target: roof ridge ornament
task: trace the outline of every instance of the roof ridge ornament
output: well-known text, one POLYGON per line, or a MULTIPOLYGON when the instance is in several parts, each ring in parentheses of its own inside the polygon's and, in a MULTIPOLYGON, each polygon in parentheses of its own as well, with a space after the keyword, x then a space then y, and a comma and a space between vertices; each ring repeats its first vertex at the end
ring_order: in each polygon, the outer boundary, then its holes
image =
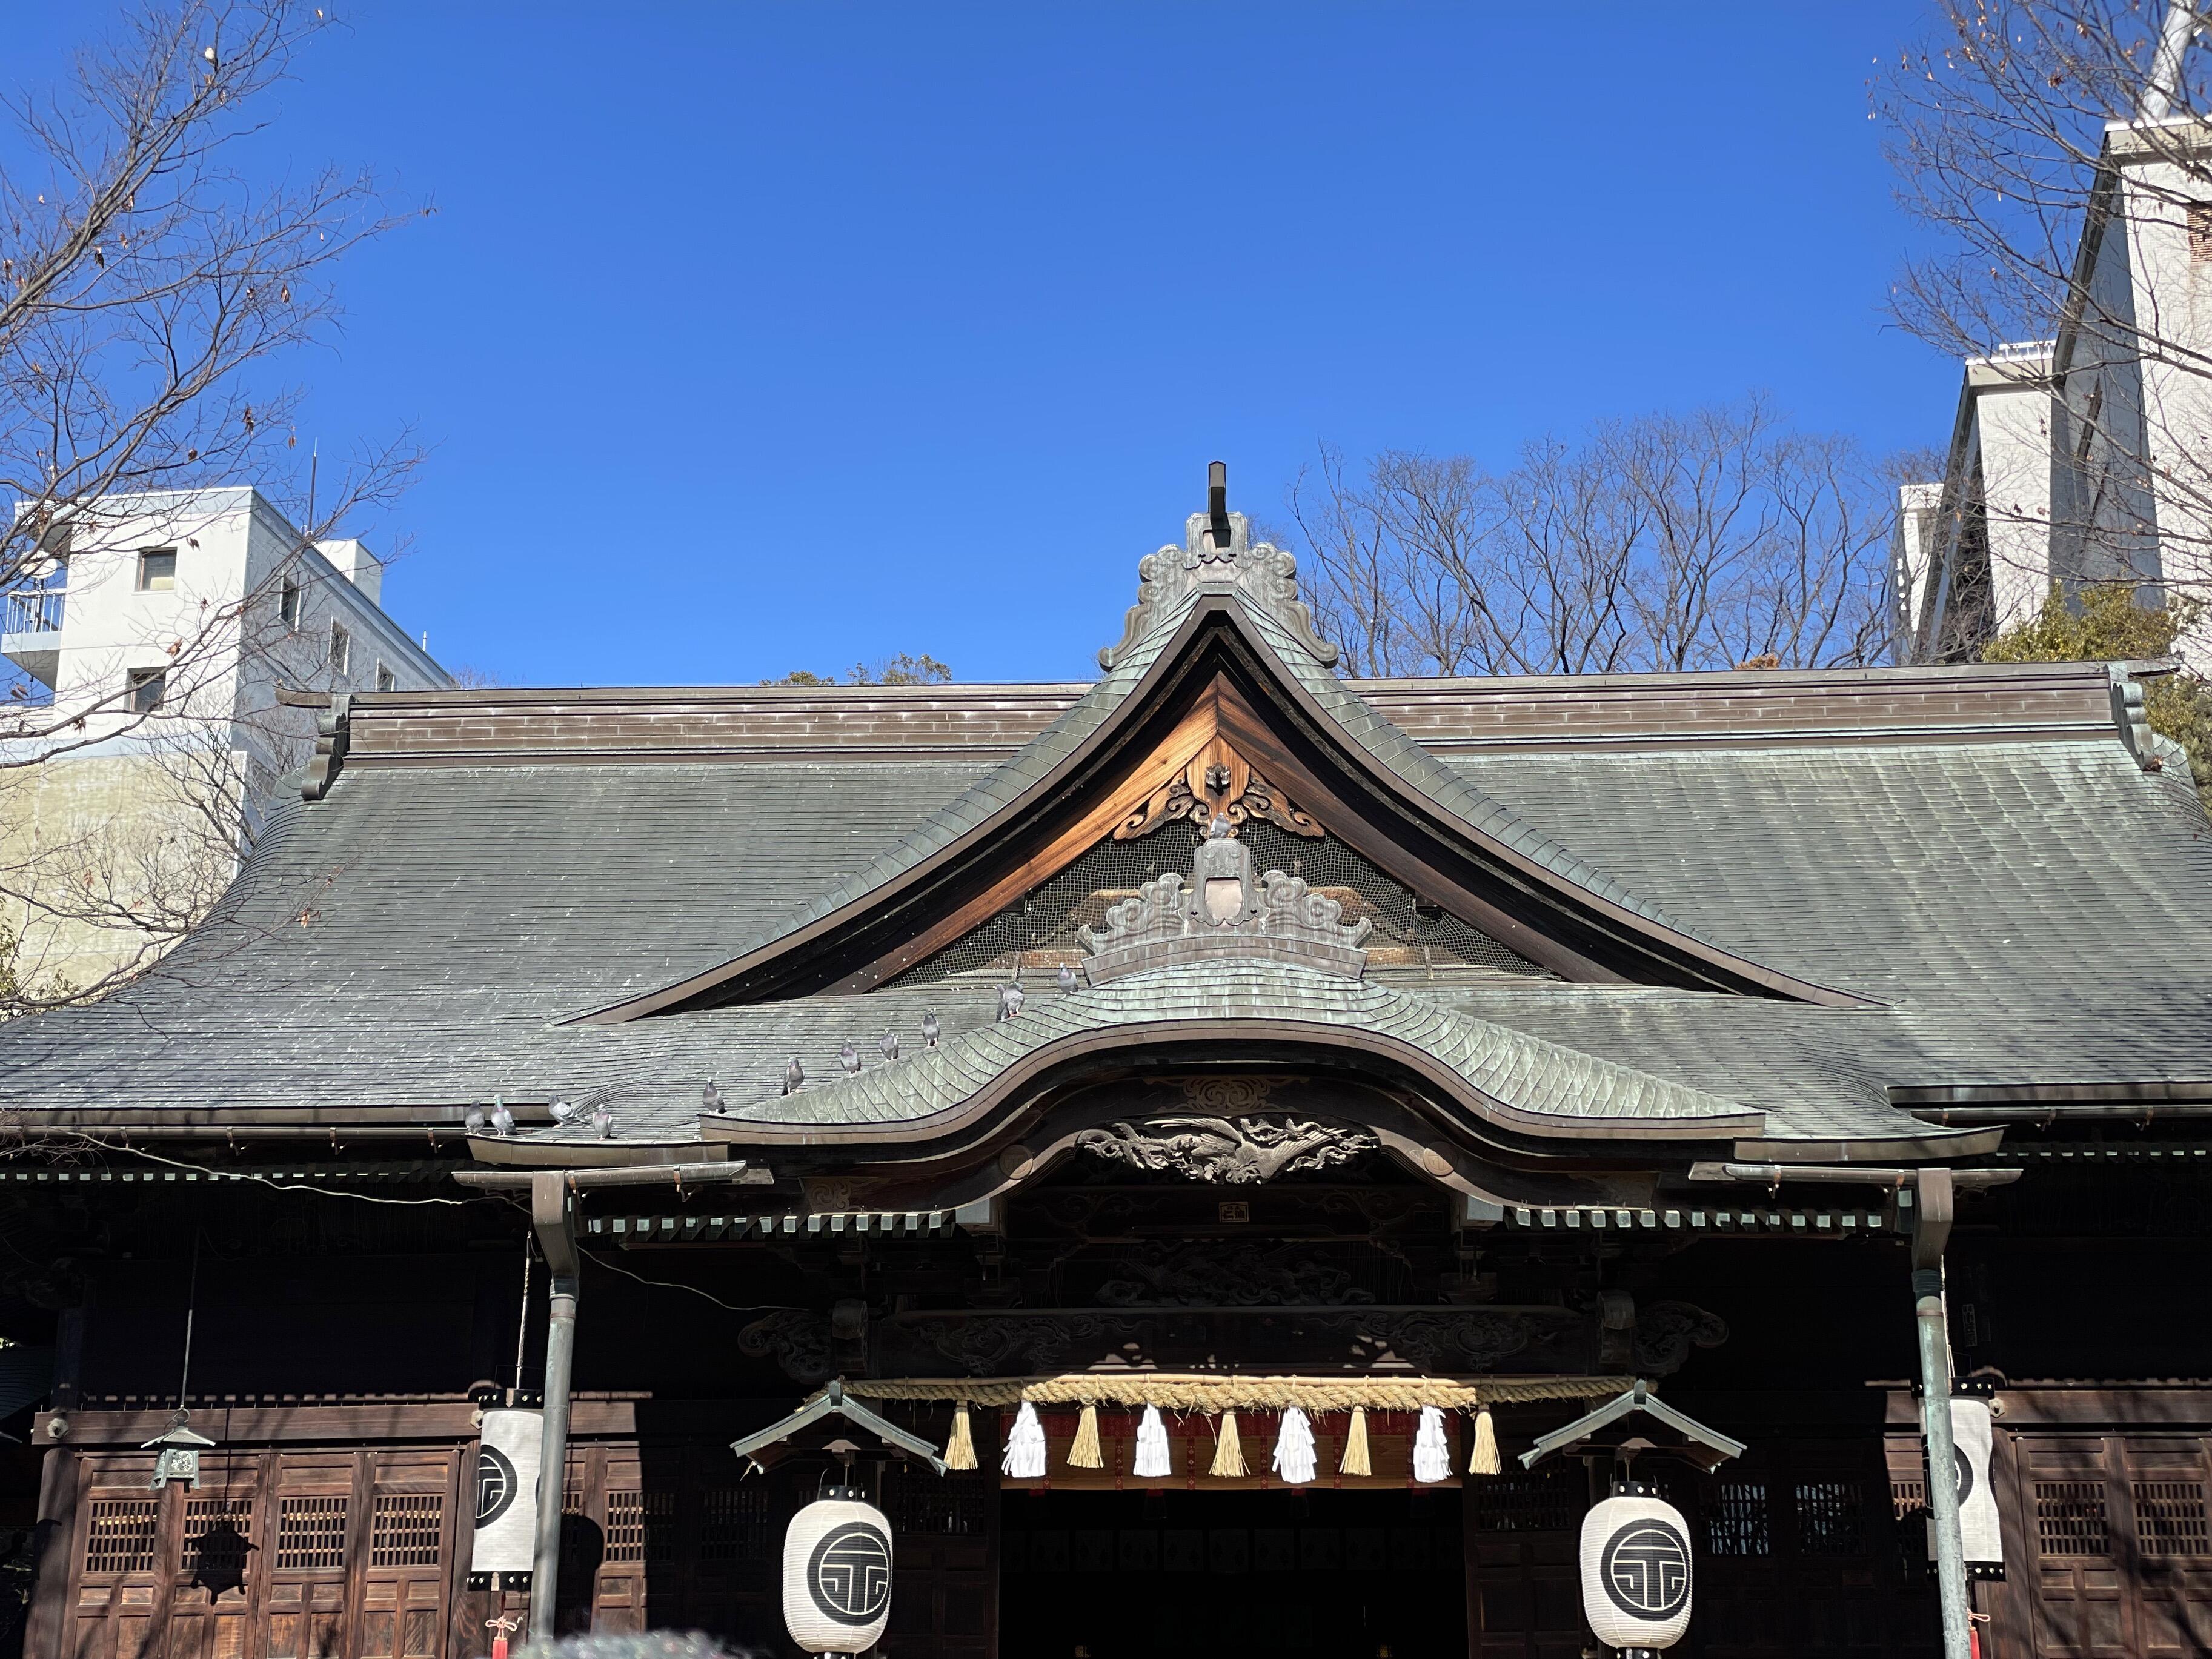
POLYGON ((1139 562, 1139 602, 1127 612, 1123 639, 1099 653, 1101 667, 1109 671, 1195 591, 1236 592, 1290 632, 1322 667, 1334 666, 1340 653, 1338 647, 1319 638, 1311 610, 1299 599, 1294 556, 1268 543, 1251 543, 1248 516, 1226 509, 1226 463, 1210 462, 1207 509, 1188 515, 1183 545, 1166 544, 1139 562))
POLYGON ((1122 975, 1195 960, 1268 959, 1352 979, 1362 978, 1367 954, 1358 947, 1373 926, 1365 917, 1346 926, 1340 901, 1312 890, 1304 878, 1275 870, 1255 880, 1250 851, 1235 836, 1227 817, 1217 817, 1194 855, 1191 882, 1173 872, 1140 885, 1136 896, 1109 908, 1102 927, 1079 929, 1079 938, 1090 956, 1083 969, 1092 987, 1122 975))

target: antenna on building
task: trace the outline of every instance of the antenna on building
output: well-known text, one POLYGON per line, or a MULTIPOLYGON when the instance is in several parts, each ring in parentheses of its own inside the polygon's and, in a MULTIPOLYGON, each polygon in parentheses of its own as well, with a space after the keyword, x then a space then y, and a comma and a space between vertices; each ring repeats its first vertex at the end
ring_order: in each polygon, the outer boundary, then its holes
POLYGON ((319 442, 318 438, 311 446, 310 483, 307 501, 307 535, 313 536, 315 532, 315 514, 318 484, 319 442))
POLYGON ((2191 0, 2168 0, 2159 41, 2139 109, 2142 118, 2157 122, 2167 118, 2182 88, 2181 66, 2189 46, 2204 20, 2191 0))
POLYGON ((1226 466, 1224 461, 1214 460, 1208 465, 1208 513, 1210 534, 1216 547, 1225 550, 1230 547, 1231 541, 1231 524, 1226 506, 1226 466))

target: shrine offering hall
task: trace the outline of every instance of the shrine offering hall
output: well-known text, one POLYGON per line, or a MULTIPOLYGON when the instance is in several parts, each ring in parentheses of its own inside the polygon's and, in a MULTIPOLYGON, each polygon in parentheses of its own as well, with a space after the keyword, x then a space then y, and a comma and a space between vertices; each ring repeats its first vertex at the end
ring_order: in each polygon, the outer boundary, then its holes
POLYGON ((14 1622, 27 1659, 469 1659, 541 1633, 698 1629, 759 1654, 878 1651, 888 1659, 1563 1659, 1605 1648, 1747 1659, 1939 1654, 1973 1621, 1987 1659, 2135 1659, 2212 1652, 2207 1182, 2212 1173, 2212 829, 2124 663, 1382 682, 1348 678, 1280 553, 1216 494, 1155 554, 1088 684, 411 692, 317 698, 318 748, 216 914, 155 972, 104 1001, 0 1026, 2 1429, 14 1622))

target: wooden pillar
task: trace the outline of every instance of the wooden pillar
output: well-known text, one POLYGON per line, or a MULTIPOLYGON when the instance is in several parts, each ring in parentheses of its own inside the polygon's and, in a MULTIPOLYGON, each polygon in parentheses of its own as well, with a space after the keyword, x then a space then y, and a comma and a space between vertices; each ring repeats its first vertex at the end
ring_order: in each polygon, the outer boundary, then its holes
MULTIPOLYGON (((35 1563, 34 1589, 25 1633, 24 1659, 62 1659, 69 1633, 70 1589, 74 1577, 78 1495, 83 1483, 79 1456, 64 1438, 47 1449, 43 1464, 33 1548, 35 1563)), ((93 1285, 88 1281, 80 1305, 61 1310, 58 1322, 52 1422, 66 1433, 67 1419, 79 1403, 86 1326, 94 1296, 93 1285)))

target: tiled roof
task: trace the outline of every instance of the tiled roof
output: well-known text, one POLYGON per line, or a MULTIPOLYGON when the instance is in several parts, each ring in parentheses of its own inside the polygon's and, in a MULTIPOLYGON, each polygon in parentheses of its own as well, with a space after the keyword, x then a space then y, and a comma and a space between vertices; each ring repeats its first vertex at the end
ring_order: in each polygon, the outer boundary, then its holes
MULTIPOLYGON (((2095 672, 1896 676, 1921 703, 1899 728, 1700 730, 1695 744, 1436 741, 1445 762, 1293 650, 1286 635, 1267 642, 1377 762, 1450 811, 1629 908, 1758 962, 1886 1004, 1858 1011, 1703 993, 1392 975, 1297 1001, 1315 1017, 1393 1024, 1471 1068, 1544 1056, 1508 1079, 1519 1098, 1561 1103, 1560 1077, 1637 1109, 1705 1097, 1765 1114, 1770 1137, 1881 1136, 1911 1126, 1883 1097, 1890 1086, 2212 1081, 2212 959, 2200 946, 2212 882, 2212 833, 2184 784, 2141 772, 2118 741, 2086 720, 2095 672), (1976 698, 2001 711, 1975 728, 1976 698)), ((436 763, 377 763, 373 743, 319 802, 281 811, 222 915, 145 980, 99 1005, 0 1027, 0 1108, 355 1109, 612 1091, 621 1136, 690 1136, 708 1074, 741 1112, 778 1112, 784 1060, 799 1055, 812 1079, 801 1109, 903 1110, 882 1072, 912 1070, 922 1010, 940 1013, 950 1053, 975 1056, 1024 1036, 991 1030, 992 987, 956 981, 582 1027, 564 1019, 709 969, 771 918, 823 914, 1011 800, 1090 732, 1148 662, 1139 650, 1005 767, 1002 709, 988 742, 963 750, 951 722, 922 744, 836 747, 834 697, 805 705, 821 746, 728 760, 561 754, 475 765, 458 743, 436 763), (849 1036, 870 1060, 885 1026, 902 1031, 910 1059, 834 1084, 837 1046, 849 1036)), ((1024 1035, 1080 1015, 1118 1024, 1149 994, 1138 980, 1066 1000, 1040 988, 1024 1035)), ((1530 681, 1529 697, 1660 705, 1667 683, 1530 681)), ((1881 677, 1854 674, 1831 695, 1804 676, 1776 679, 1795 698, 1879 704, 1881 677)), ((1743 700, 1752 683, 1718 676, 1680 694, 1743 700)), ((1428 729, 1449 725, 1426 692, 1401 691, 1428 729)))

